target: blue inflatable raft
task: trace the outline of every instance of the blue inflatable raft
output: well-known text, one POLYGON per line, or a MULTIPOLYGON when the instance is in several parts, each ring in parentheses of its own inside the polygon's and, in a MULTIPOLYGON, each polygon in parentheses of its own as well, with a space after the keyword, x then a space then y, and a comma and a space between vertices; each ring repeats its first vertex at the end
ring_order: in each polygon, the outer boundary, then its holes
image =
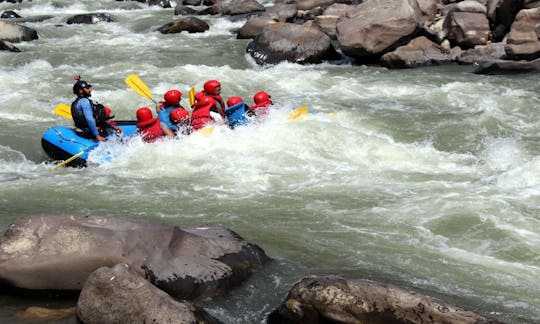
MULTIPOLYGON (((82 152, 83 152, 80 156, 68 163, 69 166, 81 167, 86 166, 86 162, 88 158, 89 152, 98 146, 99 142, 94 139, 89 139, 79 136, 74 127, 68 126, 56 126, 48 129, 43 135, 41 141, 42 147, 46 154, 53 160, 66 160, 82 152)), ((118 127, 120 127, 123 131, 122 136, 125 137, 135 134, 137 130, 136 125, 136 121, 116 121, 118 127)))

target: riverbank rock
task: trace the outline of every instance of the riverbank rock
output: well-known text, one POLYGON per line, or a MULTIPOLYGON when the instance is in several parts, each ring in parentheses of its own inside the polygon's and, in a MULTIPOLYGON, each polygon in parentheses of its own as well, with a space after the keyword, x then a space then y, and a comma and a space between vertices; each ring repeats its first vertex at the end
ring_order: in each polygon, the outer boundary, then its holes
POLYGON ((477 45, 486 45, 490 36, 489 22, 485 13, 477 12, 468 12, 454 11, 449 13, 444 22, 444 28, 448 30, 447 37, 452 43, 464 48, 471 48, 477 45))
POLYGON ((413 5, 415 1, 401 0, 388 0, 382 5, 377 0, 367 0, 349 11, 338 20, 337 25, 337 40, 341 49, 344 54, 356 59, 360 63, 364 60, 371 61, 378 58, 384 54, 393 50, 399 46, 403 45, 413 38, 418 31, 422 21, 420 11, 417 5, 413 5))
POLYGON ((425 66, 449 64, 453 63, 453 61, 442 47, 423 36, 414 39, 407 45, 399 47, 395 51, 387 53, 381 57, 381 65, 390 68, 409 68, 421 66, 425 66))
POLYGON ((269 259, 262 249, 245 241, 237 234, 219 225, 212 225, 183 229, 172 225, 124 219, 92 216, 54 216, 32 216, 19 219, 11 225, 0 242, 0 280, 6 285, 31 291, 55 290, 76 291, 81 289, 89 275, 99 267, 127 263, 141 275, 163 290, 177 298, 195 298, 201 296, 223 295, 232 287, 238 285, 269 259))
POLYGON ((533 60, 540 57, 540 7, 538 8, 521 10, 517 15, 515 20, 508 35, 507 44, 505 48, 507 54, 511 59, 520 60, 533 60))
POLYGON ((419 323, 476 324, 493 322, 475 313, 447 303, 432 297, 422 295, 393 286, 367 280, 358 280, 346 279, 335 276, 311 276, 302 279, 294 285, 282 304, 268 316, 267 324, 289 323, 390 323, 419 323))
POLYGON ((84 285, 77 303, 77 316, 85 324, 96 323, 202 323, 211 324, 220 322, 211 316, 202 309, 188 302, 182 302, 176 301, 167 294, 157 288, 140 276, 126 264, 119 264, 112 267, 102 267, 93 272, 84 285))
POLYGON ((494 60, 479 62, 478 67, 472 73, 479 74, 495 75, 508 74, 533 73, 540 73, 540 58, 533 61, 529 61, 523 60, 519 61, 501 60, 494 60))
POLYGON ((0 40, 16 43, 16 42, 27 41, 38 39, 37 31, 31 28, 24 26, 8 22, 0 21, 0 40))
POLYGON ((246 50, 254 59, 259 64, 275 64, 283 61, 287 61, 302 64, 320 63, 324 61, 333 60, 338 60, 340 56, 333 46, 329 37, 325 34, 321 32, 318 28, 300 25, 281 22, 276 22, 265 27, 261 33, 255 37, 255 39, 249 43, 246 50))

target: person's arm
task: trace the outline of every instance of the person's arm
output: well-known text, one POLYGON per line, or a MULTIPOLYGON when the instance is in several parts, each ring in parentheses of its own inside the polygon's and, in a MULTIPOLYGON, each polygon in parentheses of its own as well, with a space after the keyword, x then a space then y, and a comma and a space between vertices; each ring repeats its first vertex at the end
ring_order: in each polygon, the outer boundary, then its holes
POLYGON ((174 138, 176 135, 171 129, 167 127, 165 123, 161 122, 160 121, 160 125, 162 130, 165 135, 166 136, 170 138, 174 138))
POLYGON ((98 141, 105 141, 105 138, 100 135, 99 134, 96 124, 96 122, 93 116, 93 110, 89 100, 85 98, 82 99, 78 101, 82 109, 83 115, 91 132, 98 141))

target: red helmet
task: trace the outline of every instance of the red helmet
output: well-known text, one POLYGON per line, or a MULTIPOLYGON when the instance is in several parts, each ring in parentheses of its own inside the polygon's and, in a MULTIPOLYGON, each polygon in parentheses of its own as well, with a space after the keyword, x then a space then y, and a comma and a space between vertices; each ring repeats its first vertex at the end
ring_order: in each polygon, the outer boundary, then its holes
POLYGON ((206 82, 205 82, 203 87, 205 92, 212 95, 217 95, 218 93, 217 88, 222 86, 221 85, 220 82, 216 80, 210 80, 206 82))
POLYGON ((263 103, 269 101, 271 97, 267 92, 263 91, 259 91, 254 95, 253 99, 256 105, 257 104, 263 103))
POLYGON ((147 107, 140 107, 136 112, 137 120, 140 121, 144 121, 149 120, 153 118, 152 111, 147 107))
POLYGON ((164 94, 164 98, 166 103, 171 106, 175 106, 178 105, 182 96, 182 93, 178 90, 169 90, 164 94))
POLYGON ((228 98, 227 102, 227 106, 230 107, 237 104, 244 101, 243 100, 241 97, 237 96, 233 96, 229 98, 228 98))
POLYGON ((177 108, 171 112, 169 116, 170 120, 174 123, 178 123, 182 121, 187 121, 185 120, 189 119, 189 115, 188 111, 182 108, 177 108))

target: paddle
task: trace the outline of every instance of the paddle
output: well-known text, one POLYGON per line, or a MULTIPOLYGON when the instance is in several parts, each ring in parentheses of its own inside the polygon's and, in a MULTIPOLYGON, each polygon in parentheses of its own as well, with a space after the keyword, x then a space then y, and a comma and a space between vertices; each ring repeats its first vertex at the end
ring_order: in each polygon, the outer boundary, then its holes
POLYGON ((125 79, 125 83, 133 89, 136 93, 149 99, 157 105, 157 101, 155 101, 148 86, 135 74, 129 74, 125 79))
POLYGON ((294 120, 303 118, 308 112, 308 108, 307 106, 303 106, 294 110, 288 115, 288 119, 290 120, 294 120))
POLYGON ((189 97, 189 103, 191 107, 195 102, 195 89, 193 86, 189 91, 188 95, 189 97))
POLYGON ((62 103, 61 103, 54 109, 54 113, 60 116, 68 119, 72 119, 71 108, 69 105, 62 103))
POLYGON ((79 157, 83 154, 84 154, 85 150, 82 151, 74 155, 60 163, 55 166, 52 170, 55 170, 59 168, 64 166, 69 163, 75 159, 79 157))

